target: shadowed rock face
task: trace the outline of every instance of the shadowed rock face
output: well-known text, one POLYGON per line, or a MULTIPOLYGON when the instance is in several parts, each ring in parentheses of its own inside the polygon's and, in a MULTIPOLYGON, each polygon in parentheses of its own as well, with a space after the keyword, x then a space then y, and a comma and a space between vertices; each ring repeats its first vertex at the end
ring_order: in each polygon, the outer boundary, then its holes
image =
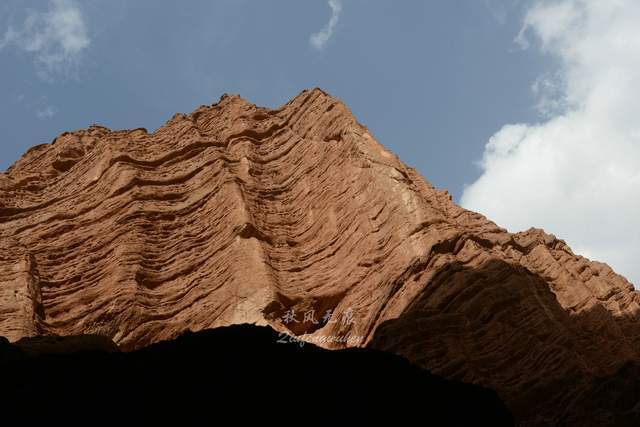
POLYGON ((0 333, 12 340, 39 334, 73 335, 94 334, 107 336, 127 351, 196 330, 240 323, 264 324, 326 347, 368 346, 396 352, 440 375, 495 388, 521 421, 542 422, 559 419, 572 395, 584 389, 592 378, 607 377, 638 358, 640 347, 639 296, 630 283, 603 264, 575 255, 563 241, 536 229, 512 235, 481 215, 456 206, 447 192, 437 190, 378 143, 340 101, 317 89, 305 91, 277 110, 262 109, 236 96, 223 96, 217 104, 201 107, 189 115, 178 114, 152 135, 143 130, 113 131, 97 126, 60 135, 52 144, 33 147, 0 178, 0 333))
POLYGON ((9 345, 0 344, 0 404, 4 416, 29 414, 42 417, 49 423, 69 420, 68 407, 73 407, 71 419, 78 419, 80 414, 107 416, 126 415, 127 420, 142 418, 147 425, 151 419, 167 425, 168 416, 179 416, 181 425, 201 424, 210 425, 223 420, 268 422, 272 420, 282 424, 326 421, 331 426, 338 419, 343 426, 348 421, 360 426, 364 422, 392 421, 396 424, 427 418, 430 425, 447 426, 474 425, 513 426, 512 416, 493 390, 437 377, 395 355, 370 349, 347 349, 331 351, 283 337, 268 327, 235 325, 193 333, 187 333, 173 340, 156 343, 137 351, 120 354, 109 340, 91 336, 61 337, 36 337, 9 345), (14 360, 2 363, 4 353, 14 360), (35 398, 37 402, 37 414, 32 414, 35 398))

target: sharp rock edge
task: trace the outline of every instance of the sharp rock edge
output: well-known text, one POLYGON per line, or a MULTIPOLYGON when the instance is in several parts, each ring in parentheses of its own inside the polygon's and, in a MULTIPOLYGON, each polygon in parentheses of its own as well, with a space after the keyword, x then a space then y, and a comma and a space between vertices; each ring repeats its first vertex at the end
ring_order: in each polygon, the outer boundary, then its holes
POLYGON ((640 339, 638 324, 639 296, 630 283, 605 265, 574 254, 563 241, 536 228, 512 235, 483 216, 454 205, 448 192, 438 190, 376 141, 341 102, 318 88, 304 91, 279 109, 261 108, 235 95, 224 95, 218 103, 175 116, 153 134, 143 129, 113 131, 97 125, 60 135, 51 143, 33 147, 0 178, 0 333, 13 341, 26 336, 96 334, 108 337, 127 351, 176 337, 184 332, 242 323, 264 324, 329 348, 366 346, 395 352, 439 375, 494 388, 521 422, 540 423, 567 418, 567 411, 578 411, 572 399, 597 378, 612 375, 630 361, 637 361, 640 339))

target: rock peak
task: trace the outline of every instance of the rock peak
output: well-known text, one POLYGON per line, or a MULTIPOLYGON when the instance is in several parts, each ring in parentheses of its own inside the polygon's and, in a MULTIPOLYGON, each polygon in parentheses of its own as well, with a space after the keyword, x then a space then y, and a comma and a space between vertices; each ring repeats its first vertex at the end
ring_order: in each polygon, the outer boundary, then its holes
POLYGON ((200 107, 190 114, 177 114, 153 134, 143 129, 114 131, 98 126, 61 134, 54 143, 33 147, 0 178, 0 334, 14 340, 27 336, 95 334, 108 337, 125 349, 135 349, 191 331, 243 323, 265 325, 328 348, 372 347, 400 354, 437 374, 490 387, 500 394, 520 420, 557 421, 568 405, 567 396, 581 395, 590 382, 640 358, 639 297, 630 283, 603 264, 575 255, 564 242, 537 229, 511 234, 479 214, 457 207, 447 192, 437 190, 385 148, 353 116, 346 105, 319 88, 305 90, 278 109, 266 109, 250 103, 235 95, 223 95, 218 104, 200 107), (526 405, 527 398, 536 400, 537 406, 526 405))

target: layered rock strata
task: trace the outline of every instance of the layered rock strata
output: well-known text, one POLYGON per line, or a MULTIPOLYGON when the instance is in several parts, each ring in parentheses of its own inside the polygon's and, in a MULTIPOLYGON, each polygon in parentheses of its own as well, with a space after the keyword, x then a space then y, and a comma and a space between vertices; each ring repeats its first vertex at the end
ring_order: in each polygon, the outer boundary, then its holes
POLYGON ((447 192, 436 189, 379 143, 342 103, 319 89, 305 91, 278 109, 264 109, 235 96, 223 96, 217 104, 201 107, 190 114, 178 114, 152 134, 143 129, 114 131, 98 126, 62 134, 51 143, 33 147, 5 173, 0 174, 0 333, 13 341, 26 336, 96 334, 110 338, 125 350, 137 349, 186 332, 241 323, 266 325, 328 348, 367 346, 398 353, 440 375, 496 389, 519 419, 534 422, 556 419, 593 378, 610 375, 640 356, 639 295, 628 281, 603 264, 575 255, 563 241, 538 229, 512 234, 481 215, 456 206, 447 192))

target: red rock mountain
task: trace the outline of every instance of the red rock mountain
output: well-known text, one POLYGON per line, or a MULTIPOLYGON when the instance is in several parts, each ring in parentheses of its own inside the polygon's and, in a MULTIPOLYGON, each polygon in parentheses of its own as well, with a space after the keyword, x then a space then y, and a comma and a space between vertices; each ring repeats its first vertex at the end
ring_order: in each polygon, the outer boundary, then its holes
POLYGON ((613 375, 628 362, 638 360, 640 350, 639 295, 628 281, 603 264, 575 255, 563 241, 536 228, 513 235, 481 215, 456 206, 447 192, 436 189, 376 141, 365 126, 358 123, 343 103, 318 89, 304 91, 284 106, 274 110, 258 107, 237 96, 223 96, 217 104, 202 106, 189 115, 177 114, 153 134, 143 129, 112 131, 100 126, 64 133, 51 143, 33 147, 5 173, 0 174, 0 334, 12 339, 43 334, 103 334, 127 350, 176 337, 185 331, 245 323, 264 324, 328 348, 367 346, 395 352, 439 375, 494 388, 520 420, 534 423, 562 419, 597 379, 613 375))

